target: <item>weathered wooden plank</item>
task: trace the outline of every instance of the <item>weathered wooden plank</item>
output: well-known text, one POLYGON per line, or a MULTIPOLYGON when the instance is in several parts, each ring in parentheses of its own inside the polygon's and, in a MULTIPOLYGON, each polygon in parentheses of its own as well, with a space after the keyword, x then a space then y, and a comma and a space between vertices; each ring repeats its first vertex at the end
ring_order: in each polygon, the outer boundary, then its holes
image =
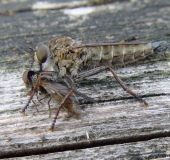
POLYGON ((85 140, 86 142, 93 141, 108 139, 113 140, 118 138, 123 140, 125 138, 129 136, 134 137, 137 135, 144 135, 148 136, 159 132, 163 134, 165 131, 169 131, 169 122, 168 124, 169 116, 169 107, 164 102, 164 101, 168 102, 169 98, 165 97, 159 98, 158 104, 154 105, 157 98, 150 98, 151 107, 147 109, 136 107, 134 103, 129 103, 126 100, 123 105, 121 101, 112 104, 111 102, 98 105, 96 104, 91 107, 86 106, 83 112, 85 114, 78 120, 62 118, 63 114, 61 114, 59 118, 54 132, 48 130, 49 126, 51 123, 51 119, 47 118, 48 116, 47 110, 38 114, 32 111, 28 116, 22 117, 19 112, 1 117, 1 155, 14 155, 18 153, 26 154, 27 150, 30 152, 37 151, 37 153, 43 150, 51 150, 55 147, 61 148, 73 143, 78 143, 83 144, 85 140))
MULTIPOLYGON (((169 62, 168 57, 158 60, 154 60, 154 57, 134 66, 116 69, 117 73, 128 87, 140 95, 144 97, 149 104, 149 108, 144 108, 129 95, 121 89, 118 83, 113 78, 111 74, 104 72, 89 78, 79 84, 79 90, 94 98, 98 102, 94 104, 82 104, 76 107, 80 110, 81 114, 80 119, 67 118, 64 110, 58 118, 54 132, 48 130, 52 122, 57 106, 55 102, 52 103, 53 113, 52 118, 48 118, 48 108, 46 104, 38 106, 39 113, 36 112, 36 108, 30 106, 27 111, 28 116, 22 116, 19 112, 27 101, 26 90, 21 78, 25 69, 30 67, 30 58, 25 56, 20 50, 25 50, 31 52, 24 44, 26 40, 32 42, 34 47, 38 42, 46 42, 57 35, 69 35, 76 34, 77 38, 84 38, 84 42, 88 43, 100 41, 117 41, 137 34, 141 40, 146 40, 150 41, 165 40, 169 43, 169 17, 168 0, 162 1, 153 1, 150 2, 138 1, 131 3, 118 3, 93 9, 91 16, 87 15, 80 17, 69 16, 64 10, 56 11, 25 12, 6 17, 1 16, 0 51, 0 61, 1 65, 0 78, 0 124, 1 128, 0 133, 0 158, 5 157, 26 156, 34 154, 52 153, 40 156, 53 159, 61 156, 65 159, 67 155, 74 154, 71 158, 75 158, 82 154, 90 158, 90 153, 99 151, 103 157, 120 158, 121 153, 127 159, 131 151, 128 147, 132 147, 142 158, 156 155, 158 145, 166 146, 169 141, 169 137, 164 139, 163 137, 169 136, 169 95, 170 91, 169 84, 169 62), (96 144, 97 148, 84 149, 80 151, 68 151, 67 146, 74 147, 77 149, 83 146, 88 148, 92 144, 96 144), (146 142, 140 142, 130 143, 134 141, 136 136, 137 142, 141 137, 146 138, 146 142), (160 139, 152 140, 152 136, 160 137, 160 139), (51 154, 58 151, 66 151, 62 153, 51 154), (112 146, 108 146, 108 141, 112 142, 112 146), (106 147, 98 147, 104 143, 106 147), (124 143, 129 138, 129 144, 124 143), (111 153, 116 150, 114 157, 111 153)), ((168 156, 169 152, 169 145, 164 149, 160 149, 160 155, 168 156)), ((170 53, 169 45, 168 44, 166 54, 170 53)), ((38 156, 34 156, 30 158, 38 158, 38 156)))
MULTIPOLYGON (((168 160, 170 157, 170 145, 169 147, 170 142, 170 138, 166 138, 154 139, 153 140, 142 142, 129 143, 116 145, 110 145, 99 147, 90 148, 71 151, 60 152, 56 153, 45 154, 33 156, 24 157, 25 160, 26 159, 36 159, 34 160, 41 159, 50 159, 48 160, 55 159, 104 159, 110 159, 114 160, 114 159, 118 160, 125 159, 142 159, 146 160, 151 159, 168 160)), ((23 158, 21 158, 17 157, 18 160, 23 159, 23 158)), ((12 159, 16 159, 14 158, 9 158, 12 159)))
MULTIPOLYGON (((169 124, 169 97, 167 89, 169 76, 162 79, 163 73, 159 79, 160 75, 158 74, 154 75, 150 68, 143 70, 152 75, 152 79, 149 79, 144 86, 143 81, 147 76, 135 81, 138 85, 134 85, 132 89, 140 93, 148 94, 147 102, 149 103, 149 108, 142 108, 139 103, 132 99, 126 100, 115 100, 118 99, 122 99, 126 98, 127 94, 121 95, 123 92, 118 85, 115 88, 115 92, 106 88, 105 87, 101 89, 101 84, 97 88, 98 92, 94 92, 96 97, 103 97, 103 100, 110 98, 109 94, 113 94, 119 93, 114 101, 106 102, 94 104, 84 105, 81 118, 77 120, 70 118, 63 118, 64 114, 63 112, 57 121, 56 127, 54 133, 48 130, 52 122, 52 118, 48 118, 47 104, 38 108, 41 112, 37 113, 35 107, 31 107, 27 110, 28 116, 23 116, 18 112, 24 105, 26 103, 27 97, 24 96, 25 92, 24 87, 20 78, 19 73, 15 73, 12 78, 8 74, 4 74, 3 81, 9 84, 1 88, 1 96, 9 97, 6 99, 0 98, 4 101, 1 101, 3 107, 1 107, 1 121, 0 119, 1 127, 1 155, 20 153, 24 148, 24 154, 26 150, 41 150, 42 146, 49 150, 55 146, 59 146, 59 148, 68 144, 93 140, 123 138, 127 136, 146 135, 154 134, 158 132, 163 133, 168 130, 169 124), (14 101, 12 96, 19 97, 19 101, 14 101), (12 83, 8 83, 14 79, 18 79, 12 83), (104 96, 106 91, 109 92, 104 98, 104 96), (14 94, 16 90, 20 91, 14 94), (155 77, 157 80, 155 83, 155 77)), ((124 68, 119 70, 121 71, 130 72, 129 68, 124 68)), ((165 62, 163 67, 163 64, 161 70, 168 68, 165 62)), ((140 70, 142 66, 137 66, 135 70, 140 70)), ((158 62, 155 66, 160 66, 158 62)), ((88 90, 87 86, 85 86, 85 90, 88 90)), ((55 106, 53 106, 54 112, 55 110, 55 106)), ((127 79, 127 75, 123 74, 126 77, 127 79)), ((142 74, 144 73, 140 72, 138 73, 142 74)))
MULTIPOLYGON (((75 0, 69 1, 64 1, 64 2, 61 0, 57 0, 57 2, 46 2, 48 1, 43 2, 35 0, 29 0, 21 1, 23 0, 12 1, 14 0, 4 1, 2 0, 0 3, 0 14, 7 16, 13 15, 14 13, 27 11, 40 10, 54 10, 66 8, 74 8, 83 7, 99 5, 106 4, 118 1, 120 0, 104 0, 106 1, 98 0, 90 0, 92 1, 85 0, 73 1, 75 0)), ((126 1, 128 0, 124 0, 126 1)))

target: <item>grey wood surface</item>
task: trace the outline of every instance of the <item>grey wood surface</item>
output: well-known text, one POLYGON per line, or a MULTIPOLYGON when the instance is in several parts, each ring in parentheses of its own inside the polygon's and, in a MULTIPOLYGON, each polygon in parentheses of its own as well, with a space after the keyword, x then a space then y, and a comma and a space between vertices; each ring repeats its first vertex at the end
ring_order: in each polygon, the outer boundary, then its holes
POLYGON ((34 10, 30 7, 37 1, 20 1, 16 4, 11 0, 6 4, 2 0, 0 6, 2 14, 0 16, 0 64, 1 64, 0 77, 0 158, 25 159, 162 159, 166 159, 170 158, 170 147, 169 143, 170 129, 169 131, 170 107, 169 103, 170 89, 169 84, 170 80, 169 57, 170 53, 170 49, 169 45, 170 41, 170 4, 169 0, 145 1, 125 1, 89 7, 69 9, 70 8, 57 9, 38 9, 34 10), (119 75, 126 85, 136 93, 142 96, 149 104, 149 108, 144 108, 140 103, 136 101, 122 89, 109 72, 104 72, 88 78, 78 84, 78 89, 82 92, 94 98, 97 102, 92 104, 82 102, 77 108, 81 115, 79 119, 69 118, 63 110, 60 114, 55 127, 54 132, 48 131, 58 106, 54 100, 52 103, 52 115, 48 118, 48 107, 46 101, 38 106, 39 112, 36 110, 35 106, 31 105, 26 112, 28 116, 24 116, 19 112, 23 108, 29 98, 26 94, 28 90, 24 85, 22 79, 23 72, 31 66, 31 57, 28 57, 26 52, 33 54, 26 44, 34 48, 40 42, 46 43, 56 36, 71 36, 77 38, 82 39, 83 43, 116 42, 134 36, 138 36, 140 41, 145 41, 149 42, 165 40, 167 42, 162 51, 146 60, 133 65, 115 69, 116 73, 119 75))

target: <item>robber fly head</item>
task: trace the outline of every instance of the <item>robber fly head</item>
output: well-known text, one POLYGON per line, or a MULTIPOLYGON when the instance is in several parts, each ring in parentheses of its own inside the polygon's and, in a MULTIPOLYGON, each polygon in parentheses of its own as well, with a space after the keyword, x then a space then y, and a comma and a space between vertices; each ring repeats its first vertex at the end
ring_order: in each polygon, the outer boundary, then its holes
POLYGON ((44 63, 47 59, 48 56, 50 52, 48 47, 47 46, 43 44, 40 44, 36 46, 36 48, 34 56, 35 61, 39 63, 40 64, 44 63))

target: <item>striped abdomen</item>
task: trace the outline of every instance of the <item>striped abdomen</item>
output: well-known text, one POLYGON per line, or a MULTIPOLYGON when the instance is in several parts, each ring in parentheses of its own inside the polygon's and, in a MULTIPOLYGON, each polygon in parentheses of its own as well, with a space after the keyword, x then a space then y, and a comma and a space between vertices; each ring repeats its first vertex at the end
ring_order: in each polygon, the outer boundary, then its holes
POLYGON ((153 54, 152 44, 150 43, 138 43, 134 44, 130 43, 120 44, 121 43, 117 44, 111 44, 113 45, 103 44, 95 46, 83 46, 86 47, 87 57, 87 65, 93 65, 98 66, 102 65, 109 66, 121 66, 127 64, 132 63, 138 60, 146 58, 149 55, 153 54))

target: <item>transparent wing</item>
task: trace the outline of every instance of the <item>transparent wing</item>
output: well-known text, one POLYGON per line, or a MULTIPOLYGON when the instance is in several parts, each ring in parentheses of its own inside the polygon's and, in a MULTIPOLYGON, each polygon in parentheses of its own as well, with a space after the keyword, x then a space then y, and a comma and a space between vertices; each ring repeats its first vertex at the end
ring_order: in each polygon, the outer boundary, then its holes
MULTIPOLYGON (((64 84, 53 81, 41 80, 41 84, 40 84, 47 92, 48 93, 53 96, 53 95, 57 96, 56 95, 58 96, 58 100, 56 100, 60 103, 69 92, 71 90, 66 86, 64 84)), ((74 93, 68 98, 67 102, 72 103, 78 103, 78 99, 77 99, 75 94, 74 93)))

